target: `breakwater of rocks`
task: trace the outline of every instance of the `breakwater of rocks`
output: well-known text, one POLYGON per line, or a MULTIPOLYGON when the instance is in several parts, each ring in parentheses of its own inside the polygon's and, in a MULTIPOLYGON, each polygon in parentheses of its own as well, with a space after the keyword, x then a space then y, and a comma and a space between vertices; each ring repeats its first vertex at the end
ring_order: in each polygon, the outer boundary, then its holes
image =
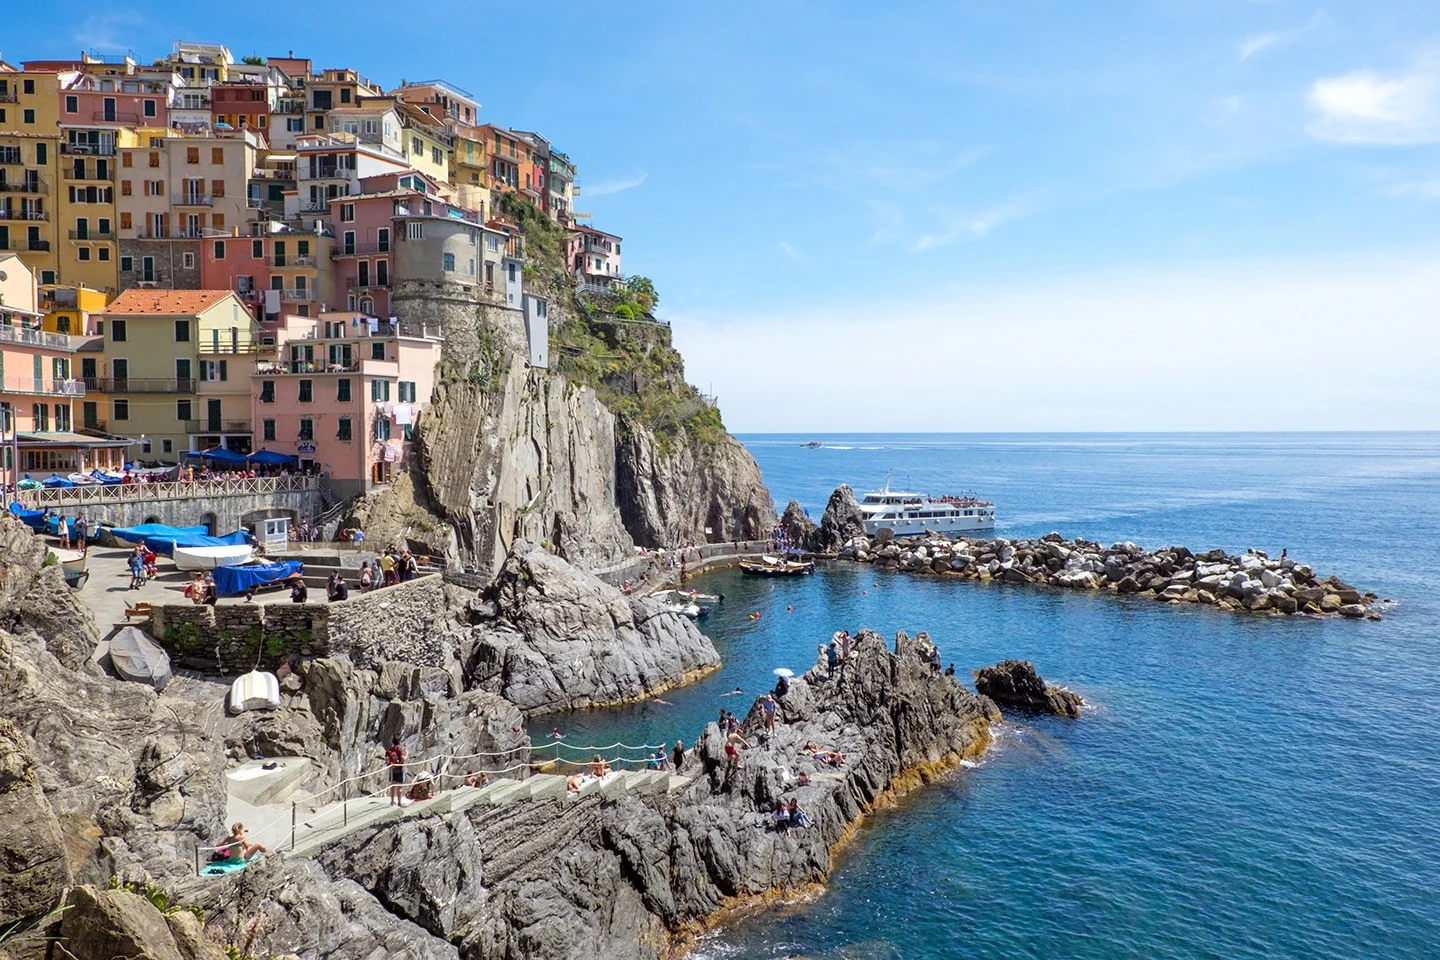
POLYGON ((874 538, 860 535, 847 539, 838 555, 842 558, 912 573, 1021 584, 1033 584, 1151 598, 1160 602, 1206 604, 1225 610, 1267 614, 1294 614, 1379 619, 1379 599, 1332 576, 1319 576, 1311 567, 1286 556, 1274 559, 1255 549, 1238 556, 1216 549, 1198 554, 1181 545, 1148 551, 1128 541, 1107 546, 1081 539, 1069 540, 1053 532, 1037 539, 1019 539, 928 536, 897 540, 883 529, 874 538))

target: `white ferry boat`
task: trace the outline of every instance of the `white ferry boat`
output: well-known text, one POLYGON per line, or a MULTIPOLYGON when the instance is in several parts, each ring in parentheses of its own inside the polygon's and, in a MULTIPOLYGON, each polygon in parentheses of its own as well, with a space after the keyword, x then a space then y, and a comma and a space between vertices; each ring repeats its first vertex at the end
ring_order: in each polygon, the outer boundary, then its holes
POLYGON ((977 498, 948 496, 935 498, 920 493, 891 490, 888 476, 884 488, 865 495, 859 504, 867 535, 874 536, 881 528, 890 528, 897 537, 937 533, 950 535, 993 530, 995 526, 995 504, 977 498))

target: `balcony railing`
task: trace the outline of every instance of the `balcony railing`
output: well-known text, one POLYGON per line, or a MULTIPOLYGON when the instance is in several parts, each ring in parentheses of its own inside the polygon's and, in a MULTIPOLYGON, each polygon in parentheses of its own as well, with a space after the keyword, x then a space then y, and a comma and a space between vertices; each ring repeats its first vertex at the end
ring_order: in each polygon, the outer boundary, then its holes
POLYGON ((174 196, 173 201, 177 206, 209 206, 213 205, 213 199, 209 194, 190 192, 184 192, 174 196))
POLYGON ((17 103, 19 94, 18 90, 9 90, 5 91, 0 91, 0 102, 17 103))
POLYGON ((93 111, 92 122, 107 122, 124 123, 133 125, 139 123, 141 118, 138 112, 107 110, 93 111))
POLYGON ((68 350, 72 350, 90 338, 76 337, 35 329, 4 324, 0 324, 0 341, 26 344, 68 350))
POLYGON ((76 170, 73 165, 61 165, 61 179, 81 181, 114 182, 114 170, 109 170, 103 176, 93 167, 76 170))
POLYGON ((373 243, 341 245, 332 249, 331 256, 335 258, 351 256, 367 256, 391 253, 393 248, 391 243, 382 244, 378 243, 373 243))
POLYGON ((84 381, 75 380, 48 380, 32 377, 13 377, 0 379, 0 393, 4 393, 64 397, 84 397, 86 393, 84 381))
POLYGON ((0 193, 47 193, 48 189, 43 179, 37 178, 32 180, 15 183, 0 182, 0 193))
POLYGON ((306 268, 315 266, 315 259, 309 255, 290 255, 278 254, 273 257, 272 266, 286 268, 306 268))
POLYGON ((48 212, 43 210, 27 210, 23 209, 17 210, 0 208, 0 220, 16 220, 42 222, 50 220, 48 212))
POLYGON ((248 434, 253 431, 252 421, 248 420, 207 419, 203 420, 191 420, 183 421, 186 434, 192 435, 203 434, 230 434, 243 433, 248 434))
POLYGON ((347 361, 303 360, 275 361, 260 361, 257 367, 257 375, 282 375, 287 374, 308 375, 330 373, 348 373, 361 372, 365 361, 353 357, 347 361))
POLYGON ((51 248, 49 241, 41 240, 30 240, 25 248, 32 252, 49 252, 51 248))
POLYGON ((194 393, 197 380, 193 378, 166 379, 162 378, 112 378, 85 378, 84 384, 87 389, 102 393, 117 394, 144 393, 194 393))
POLYGON ((136 239, 202 239, 206 233, 200 228, 179 227, 169 228, 161 228, 141 227, 136 234, 136 239))
POLYGON ((115 152, 114 142, 93 144, 89 143, 78 143, 62 142, 59 146, 60 153, 66 155, 103 156, 113 156, 115 152))
POLYGON ((313 300, 314 290, 308 289, 284 289, 280 292, 282 301, 306 302, 313 300))
POLYGON ((378 278, 370 278, 366 279, 356 278, 346 278, 346 284, 347 288, 359 290, 368 289, 388 289, 390 285, 388 279, 382 280, 378 278))
POLYGON ((114 241, 116 238, 113 231, 88 230, 69 230, 69 239, 73 241, 80 240, 103 241, 114 241))
POLYGON ((303 200, 300 205, 301 212, 313 213, 318 212, 328 212, 331 199, 340 199, 338 198, 317 198, 303 200))

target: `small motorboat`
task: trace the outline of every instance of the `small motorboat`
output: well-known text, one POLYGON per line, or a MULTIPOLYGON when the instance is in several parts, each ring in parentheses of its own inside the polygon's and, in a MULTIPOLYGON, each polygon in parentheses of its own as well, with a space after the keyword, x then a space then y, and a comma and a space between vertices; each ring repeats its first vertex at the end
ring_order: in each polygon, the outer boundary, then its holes
POLYGON ((109 658, 112 669, 123 679, 148 685, 158 691, 163 690, 172 677, 170 661, 167 653, 158 643, 136 626, 131 625, 122 628, 110 641, 109 658))
POLYGON ((762 555, 760 562, 748 561, 741 561, 739 565, 745 575, 776 577, 807 575, 814 572, 814 563, 810 561, 800 561, 788 560, 769 555, 762 555))
POLYGON ((689 603, 714 606, 723 601, 723 595, 702 593, 703 592, 680 589, 667 589, 669 590, 658 591, 650 595, 654 599, 664 604, 683 603, 689 603))
POLYGON ((61 548, 50 548, 50 554, 54 556, 61 566, 67 585, 74 589, 80 589, 88 579, 87 555, 77 550, 61 548))
POLYGON ((814 440, 801 444, 802 447, 808 449, 818 449, 823 447, 823 443, 817 440, 814 440))
POLYGON ((278 679, 273 673, 258 670, 254 670, 237 678, 232 684, 228 699, 228 707, 231 712, 236 714, 248 711, 275 709, 279 708, 281 703, 278 679))
POLYGON ((173 550, 173 559, 178 569, 185 571, 210 570, 222 566, 238 566, 249 562, 253 556, 254 548, 248 544, 189 547, 175 546, 173 550))
POLYGON ((702 605, 690 602, 665 603, 664 608, 667 612, 676 613, 691 619, 698 619, 708 615, 711 609, 709 605, 702 605))

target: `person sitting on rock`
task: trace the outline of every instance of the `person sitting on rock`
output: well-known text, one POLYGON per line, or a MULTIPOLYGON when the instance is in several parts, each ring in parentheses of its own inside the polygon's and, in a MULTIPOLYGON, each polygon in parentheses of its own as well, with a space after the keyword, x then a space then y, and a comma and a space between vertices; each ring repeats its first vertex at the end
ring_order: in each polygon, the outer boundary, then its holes
POLYGON ((771 816, 773 828, 778 832, 783 833, 788 833, 789 819, 787 807, 783 801, 777 800, 774 804, 771 816))
POLYGON ((787 816, 789 827, 810 828, 813 824, 798 803, 798 798, 792 798, 789 802, 787 810, 787 816))
POLYGON ((237 822, 232 825, 231 835, 218 845, 213 857, 216 862, 241 863, 250 861, 258 854, 269 852, 262 844, 248 842, 243 823, 237 822))
POLYGON ((596 778, 602 778, 609 775, 612 771, 611 765, 598 754, 593 757, 590 767, 590 775, 596 778))
POLYGON ((482 773, 478 775, 474 774, 468 775, 464 778, 464 785, 472 787, 482 787, 486 786, 491 782, 488 774, 482 773))
POLYGON ((422 771, 415 780, 409 792, 409 799, 413 802, 417 802, 432 799, 434 795, 434 782, 429 771, 422 771))
POLYGON ((578 794, 586 781, 585 775, 581 773, 576 773, 567 779, 567 792, 578 794))

